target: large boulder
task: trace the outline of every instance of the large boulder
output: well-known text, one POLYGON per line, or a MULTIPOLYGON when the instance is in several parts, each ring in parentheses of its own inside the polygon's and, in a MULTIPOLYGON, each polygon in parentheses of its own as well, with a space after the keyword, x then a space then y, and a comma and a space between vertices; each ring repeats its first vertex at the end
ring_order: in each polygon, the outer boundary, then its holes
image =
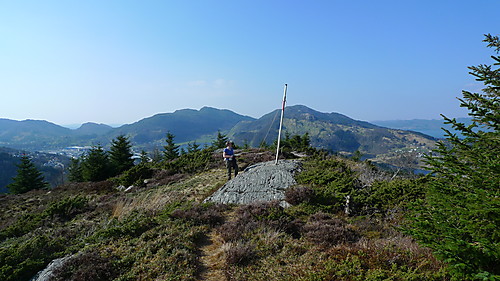
POLYGON ((285 195, 285 190, 293 185, 297 184, 294 178, 294 174, 301 169, 300 160, 280 160, 276 165, 274 161, 259 163, 248 167, 236 177, 229 181, 212 195, 203 202, 210 202, 228 204, 250 204, 256 202, 264 202, 277 200, 286 205, 284 201, 285 195))

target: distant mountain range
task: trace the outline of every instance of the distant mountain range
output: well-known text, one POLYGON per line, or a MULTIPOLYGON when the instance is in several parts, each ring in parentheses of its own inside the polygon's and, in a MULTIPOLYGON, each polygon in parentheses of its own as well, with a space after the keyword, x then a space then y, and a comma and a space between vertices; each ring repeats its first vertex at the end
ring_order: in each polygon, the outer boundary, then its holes
POLYGON ((250 117, 237 114, 231 111, 205 107, 199 110, 185 109, 170 113, 158 114, 141 120, 132 124, 128 124, 115 128, 104 124, 86 123, 77 129, 70 129, 46 121, 34 120, 17 121, 6 119, 0 119, 0 146, 9 147, 22 150, 37 151, 43 151, 59 149, 70 146, 80 146, 101 144, 106 147, 112 139, 121 134, 127 135, 135 146, 149 148, 157 146, 163 146, 165 137, 169 131, 176 136, 175 141, 181 143, 201 139, 206 139, 216 135, 218 131, 227 132, 235 125, 241 121, 255 120, 250 117))
MULTIPOLYGON (((215 139, 219 130, 240 145, 245 144, 256 147, 263 142, 271 145, 277 137, 279 124, 279 110, 272 111, 258 119, 242 115, 226 110, 205 107, 199 110, 185 109, 169 113, 158 114, 138 121, 115 128, 103 124, 87 123, 76 129, 70 129, 45 121, 32 120, 18 121, 0 119, 0 146, 32 151, 44 151, 61 149, 65 147, 101 144, 106 147, 112 139, 121 134, 128 136, 135 149, 150 151, 155 148, 162 149, 167 131, 175 135, 175 141, 179 144, 195 141, 199 144, 210 143, 215 139)), ((433 146, 436 140, 435 138, 421 133, 398 129, 390 129, 366 122, 355 120, 338 113, 322 113, 302 105, 286 107, 283 131, 291 135, 308 133, 313 146, 348 155, 358 150, 367 158, 375 158, 400 151, 412 149, 427 150, 433 146)), ((378 123, 387 126, 391 124, 378 123)))

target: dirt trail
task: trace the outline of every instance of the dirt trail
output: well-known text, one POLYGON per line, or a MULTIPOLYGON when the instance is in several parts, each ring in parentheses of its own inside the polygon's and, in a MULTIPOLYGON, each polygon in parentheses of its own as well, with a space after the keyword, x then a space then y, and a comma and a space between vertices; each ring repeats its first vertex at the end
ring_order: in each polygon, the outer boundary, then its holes
POLYGON ((224 242, 218 233, 216 229, 212 229, 210 233, 206 237, 205 245, 200 249, 201 254, 200 261, 204 270, 200 273, 199 280, 216 281, 222 281, 226 280, 224 272, 225 263, 224 242))

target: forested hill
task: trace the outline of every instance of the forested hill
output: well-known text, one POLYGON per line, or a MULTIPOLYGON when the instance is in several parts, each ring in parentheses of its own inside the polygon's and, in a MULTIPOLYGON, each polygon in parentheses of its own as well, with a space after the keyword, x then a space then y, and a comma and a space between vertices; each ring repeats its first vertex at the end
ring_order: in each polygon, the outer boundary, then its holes
MULTIPOLYGON (((216 137, 219 131, 225 134, 239 145, 247 145, 258 148, 261 144, 272 145, 277 138, 279 123, 279 109, 256 119, 226 110, 205 107, 199 110, 185 109, 169 113, 158 114, 133 123, 114 128, 101 124, 88 123, 75 130, 68 129, 45 121, 8 121, 0 122, 0 145, 27 150, 55 150, 70 146, 80 146, 100 144, 106 147, 112 139, 122 134, 128 136, 135 150, 151 151, 156 148, 162 148, 165 144, 165 136, 169 132, 175 136, 175 143, 180 144, 195 141, 199 144, 211 143, 216 137)), ((374 159, 379 162, 394 164, 392 159, 406 152, 426 153, 433 147, 436 139, 420 133, 386 128, 362 121, 355 120, 339 113, 322 113, 302 105, 286 107, 283 127, 285 135, 301 135, 308 134, 313 146, 346 155, 351 155, 357 151, 367 158, 374 159)))
POLYGON ((0 119, 0 146, 33 151, 55 150, 70 146, 78 146, 91 145, 99 143, 105 145, 112 139, 121 134, 128 135, 134 145, 146 148, 163 145, 165 135, 169 131, 175 135, 178 142, 185 142, 205 138, 208 142, 212 136, 216 136, 218 131, 226 132, 239 122, 253 120, 253 118, 235 113, 229 110, 224 110, 207 107, 198 110, 186 109, 176 111, 172 113, 164 113, 145 118, 134 123, 115 128, 103 124, 85 123, 80 128, 73 130, 46 121, 32 120, 19 121, 4 119, 0 119))
MULTIPOLYGON (((355 120, 339 113, 322 113, 301 105, 286 107, 283 127, 284 132, 290 135, 299 135, 308 134, 314 147, 326 149, 330 151, 345 154, 351 154, 357 151, 361 152, 366 158, 376 158, 382 162, 386 162, 390 158, 396 157, 397 152, 414 151, 426 152, 434 146, 436 139, 421 133, 384 128, 367 122, 355 120)), ((261 142, 271 143, 277 138, 279 125, 279 110, 265 115, 258 120, 241 122, 230 131, 229 136, 239 143, 247 143, 251 146, 259 146, 261 142)))
POLYGON ((253 118, 235 113, 229 110, 224 110, 206 107, 199 110, 187 109, 178 110, 172 113, 168 113, 158 114, 148 118, 143 119, 135 123, 122 126, 108 133, 106 137, 111 138, 119 134, 129 135, 133 143, 140 145, 164 145, 165 133, 170 132, 176 136, 176 142, 180 143, 203 139, 206 138, 207 142, 211 142, 210 136, 216 136, 218 131, 224 132, 229 130, 234 126, 241 121, 247 121, 254 120, 253 118))

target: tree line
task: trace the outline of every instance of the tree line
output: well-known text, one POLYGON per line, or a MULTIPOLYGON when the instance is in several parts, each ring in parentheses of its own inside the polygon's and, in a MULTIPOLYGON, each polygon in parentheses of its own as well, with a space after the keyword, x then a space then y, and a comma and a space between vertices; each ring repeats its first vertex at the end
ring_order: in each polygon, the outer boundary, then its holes
MULTIPOLYGON (((117 176, 129 170, 135 166, 134 152, 129 137, 124 135, 120 135, 111 141, 110 151, 106 151, 101 144, 93 145, 91 149, 78 158, 73 158, 69 167, 68 181, 73 182, 102 181, 117 176)), ((210 146, 206 146, 202 149, 195 141, 188 143, 186 150, 175 143, 175 135, 170 132, 166 134, 166 143, 163 147, 163 152, 159 155, 148 156, 148 153, 143 150, 140 154, 140 163, 148 163, 149 161, 160 162, 165 162, 172 161, 184 155, 197 153, 203 150, 211 150, 225 147, 228 140, 227 136, 218 131, 217 137, 210 146)), ((18 194, 27 192, 31 190, 47 188, 49 187, 42 174, 32 161, 29 156, 23 155, 20 160, 20 164, 17 165, 17 175, 13 178, 13 182, 7 186, 9 193, 18 194)))

